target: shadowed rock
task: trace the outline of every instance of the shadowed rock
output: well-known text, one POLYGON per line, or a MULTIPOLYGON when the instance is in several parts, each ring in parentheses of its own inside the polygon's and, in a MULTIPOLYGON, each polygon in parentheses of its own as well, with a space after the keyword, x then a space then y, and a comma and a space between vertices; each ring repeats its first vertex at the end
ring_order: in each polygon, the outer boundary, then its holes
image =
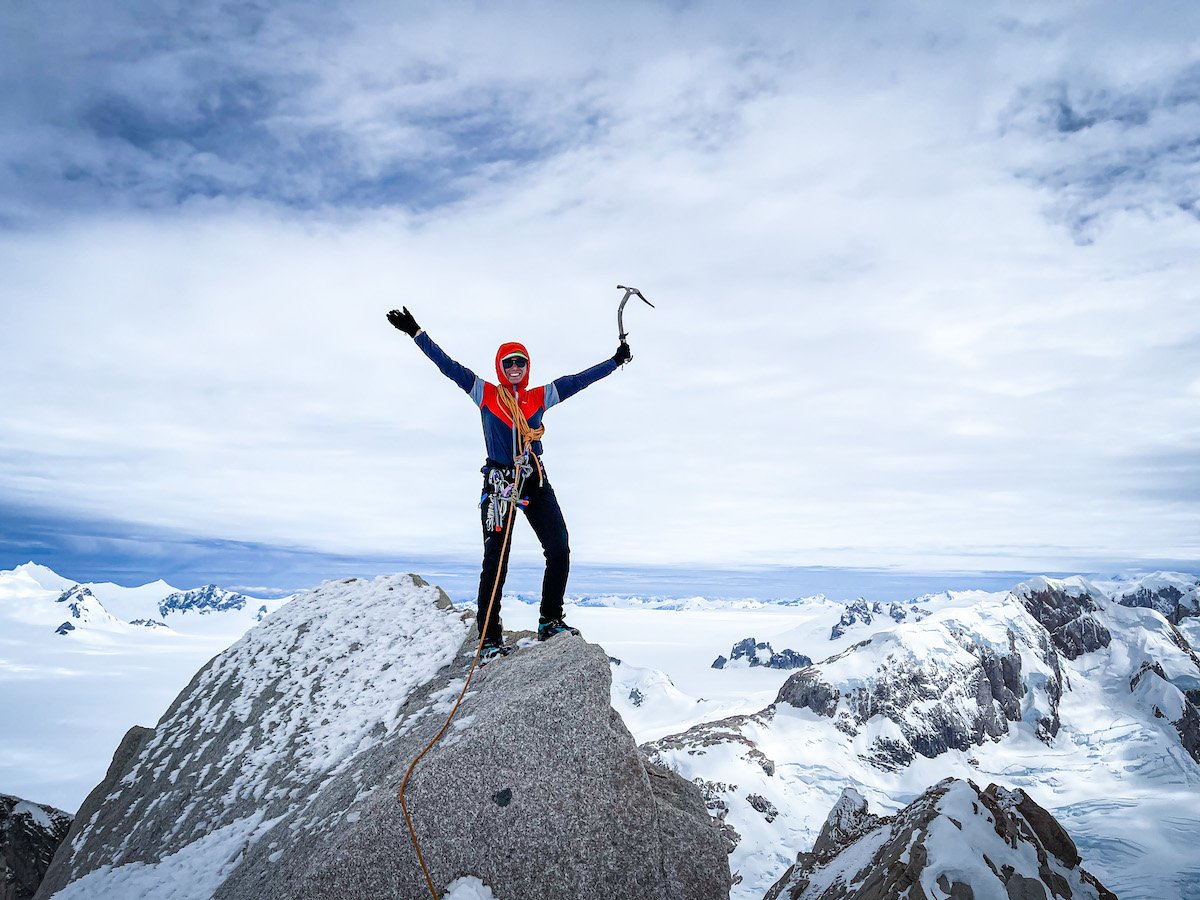
POLYGON ((14 796, 0 794, 0 897, 4 900, 28 900, 33 897, 50 865, 56 850, 67 836, 72 820, 70 815, 55 808, 26 801, 14 796))
POLYGON ((1014 592, 1019 597, 1030 614, 1049 632, 1055 647, 1069 659, 1073 660, 1084 654, 1110 645, 1111 633, 1093 616, 1098 607, 1089 592, 1056 586, 1045 579, 1035 579, 1018 587, 1014 592))

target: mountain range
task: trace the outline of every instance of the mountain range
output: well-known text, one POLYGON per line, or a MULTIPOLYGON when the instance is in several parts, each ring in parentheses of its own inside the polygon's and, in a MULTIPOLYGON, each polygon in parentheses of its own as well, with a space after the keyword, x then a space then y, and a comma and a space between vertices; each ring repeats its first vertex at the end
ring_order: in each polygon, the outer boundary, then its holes
MULTIPOLYGON (((607 700, 639 744, 644 763, 695 785, 728 854, 733 898, 889 897, 870 868, 903 863, 910 883, 931 896, 1050 897, 1066 884, 1076 896, 1190 900, 1200 894, 1200 867, 1193 858, 1200 833, 1200 662, 1191 646, 1200 638, 1200 579, 1161 572, 1136 579, 1034 578, 1001 592, 965 591, 922 596, 906 604, 840 603, 822 597, 780 604, 693 599, 676 607, 625 600, 568 605, 568 617, 608 653, 607 700), (855 830, 821 842, 831 819, 856 822, 855 830), (732 649, 737 664, 713 669, 713 658, 732 649), (988 844, 990 832, 1014 852, 988 844)), ((158 609, 157 619, 175 631, 175 617, 241 616, 254 627, 224 657, 249 642, 262 662, 290 660, 301 646, 311 658, 301 674, 318 685, 347 680, 365 685, 323 713, 300 697, 286 715, 307 725, 278 732, 276 756, 373 771, 376 763, 350 761, 406 726, 391 713, 390 682, 428 696, 453 680, 463 634, 444 624, 446 648, 435 641, 419 653, 402 652, 384 591, 391 582, 326 585, 287 618, 252 622, 259 610, 214 592, 185 612, 158 609), (305 616, 327 622, 314 634, 305 616)), ((110 648, 133 634, 143 648, 165 631, 120 618, 118 628, 80 618, 76 632, 64 636, 41 627, 39 640, 81 646, 110 648)), ((247 696, 221 739, 235 748, 266 727, 272 709, 247 696)), ((95 609, 90 599, 72 583, 42 587, 41 607, 95 609)), ((199 675, 176 699, 175 711, 212 706, 199 675)), ((129 767, 153 745, 141 731, 117 755, 129 767)), ((425 622, 410 591, 407 621, 425 622)), ((230 859, 203 861, 212 871, 227 871, 230 859)), ((430 621, 451 623, 456 614, 446 607, 430 621)), ((350 817, 333 799, 323 814, 350 817)), ((198 836, 207 833, 202 815, 188 828, 198 836)), ((230 682, 239 692, 258 691, 250 682, 230 682)), ((253 666, 229 663, 226 672, 253 671, 253 666)), ((553 728, 537 745, 556 746, 553 728)), ((99 859, 109 837, 92 846, 99 859)), ((186 716, 177 727, 200 728, 186 716)))

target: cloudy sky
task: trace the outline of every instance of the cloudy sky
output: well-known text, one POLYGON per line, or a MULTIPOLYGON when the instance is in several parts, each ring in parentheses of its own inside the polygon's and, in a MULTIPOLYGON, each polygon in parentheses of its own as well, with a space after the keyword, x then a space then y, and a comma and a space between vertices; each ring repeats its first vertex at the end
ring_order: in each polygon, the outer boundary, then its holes
MULTIPOLYGON (((1092 570, 1105 564, 1200 565, 1200 6, 1190 3, 603 3, 190 3, 18 2, 0 7, 0 568, 33 558, 134 554, 146 560, 248 547, 302 554, 476 559, 481 440, 477 410, 383 316, 402 303, 451 355, 489 379, 496 344, 514 338, 531 347, 535 383, 580 370, 613 354, 618 283, 639 285, 656 306, 626 309, 634 362, 548 414, 545 462, 566 511, 576 561, 603 564, 815 565, 1092 570)), ((533 536, 522 526, 517 559, 536 559, 533 536)))

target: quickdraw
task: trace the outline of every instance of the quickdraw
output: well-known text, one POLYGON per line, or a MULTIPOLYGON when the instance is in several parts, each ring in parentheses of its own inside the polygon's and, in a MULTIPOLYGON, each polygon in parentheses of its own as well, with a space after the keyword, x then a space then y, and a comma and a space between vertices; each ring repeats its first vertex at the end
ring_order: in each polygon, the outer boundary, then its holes
MULTIPOLYGON (((518 470, 496 467, 488 468, 485 488, 480 500, 480 506, 486 508, 486 526, 489 531, 502 531, 508 518, 509 505, 513 502, 516 484, 518 480, 515 476, 519 473, 519 482, 523 484, 532 474, 533 466, 525 461, 518 470)), ((516 499, 517 506, 524 508, 529 502, 527 498, 516 499)))

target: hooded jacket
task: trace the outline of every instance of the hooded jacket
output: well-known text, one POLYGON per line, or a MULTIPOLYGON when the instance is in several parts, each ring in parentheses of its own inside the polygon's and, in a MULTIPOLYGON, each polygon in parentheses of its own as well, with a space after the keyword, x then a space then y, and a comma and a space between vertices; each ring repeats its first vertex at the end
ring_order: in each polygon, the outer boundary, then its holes
MULTIPOLYGON (((560 377, 545 385, 528 388, 533 363, 526 348, 518 342, 502 343, 496 352, 495 363, 498 384, 486 382, 469 369, 449 357, 423 330, 415 338, 416 344, 444 375, 465 391, 480 409, 488 465, 512 466, 520 449, 515 424, 500 400, 497 392, 505 390, 515 394, 520 409, 531 427, 538 428, 546 411, 616 370, 618 364, 610 358, 579 373, 560 377), (500 364, 502 359, 518 351, 529 360, 522 380, 515 386, 509 385, 500 364)), ((532 451, 540 457, 542 453, 542 441, 534 441, 532 451)))

